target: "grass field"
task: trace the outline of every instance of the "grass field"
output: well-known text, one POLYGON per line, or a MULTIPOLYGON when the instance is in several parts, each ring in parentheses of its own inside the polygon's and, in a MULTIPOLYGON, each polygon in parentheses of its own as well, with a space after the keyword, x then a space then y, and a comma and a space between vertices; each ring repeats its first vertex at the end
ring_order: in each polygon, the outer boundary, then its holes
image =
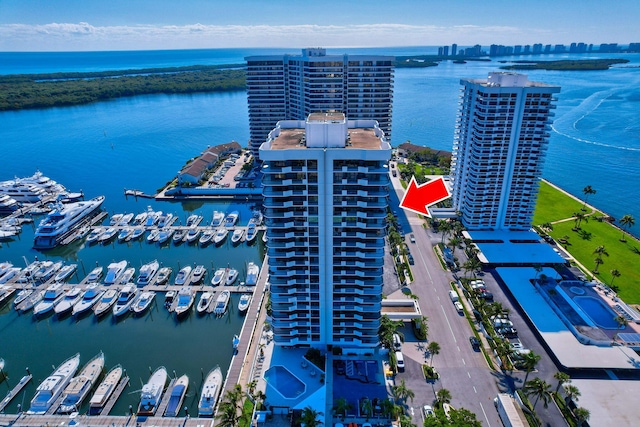
MULTIPOLYGON (((602 257, 604 263, 599 266, 598 279, 607 284, 611 283, 612 277, 610 270, 617 269, 621 274, 613 283, 620 287, 619 295, 625 302, 633 304, 640 304, 640 268, 640 242, 631 236, 626 236, 627 242, 621 242, 622 233, 619 229, 604 221, 598 221, 597 217, 602 217, 602 213, 598 212, 587 221, 581 221, 580 230, 574 231, 575 224, 573 220, 554 224, 550 235, 557 241, 565 236, 569 236, 568 243, 564 246, 580 263, 591 271, 596 268, 594 249, 598 246, 604 246, 609 255, 602 257)), ((581 209, 583 204, 543 182, 538 200, 534 217, 534 226, 571 217, 573 213, 581 209)))

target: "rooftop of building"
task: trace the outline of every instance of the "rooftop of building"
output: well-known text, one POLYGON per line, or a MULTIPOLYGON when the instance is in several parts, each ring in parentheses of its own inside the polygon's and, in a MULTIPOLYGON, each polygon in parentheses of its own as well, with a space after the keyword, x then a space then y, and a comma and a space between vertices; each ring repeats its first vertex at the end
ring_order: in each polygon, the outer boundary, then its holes
POLYGON ((481 85, 488 88, 494 87, 497 88, 503 87, 507 88, 524 87, 550 88, 560 90, 559 86, 538 82, 528 80, 528 76, 526 75, 512 72, 490 72, 487 79, 463 79, 463 81, 467 81, 471 83, 481 85))
MULTIPOLYGON (((380 137, 376 136, 375 132, 373 128, 350 128, 348 132, 349 136, 349 140, 344 149, 380 149, 381 145, 381 141, 380 137)), ((294 128, 292 129, 282 129, 277 137, 272 141, 271 148, 273 150, 299 149, 306 148, 305 128, 294 128)))

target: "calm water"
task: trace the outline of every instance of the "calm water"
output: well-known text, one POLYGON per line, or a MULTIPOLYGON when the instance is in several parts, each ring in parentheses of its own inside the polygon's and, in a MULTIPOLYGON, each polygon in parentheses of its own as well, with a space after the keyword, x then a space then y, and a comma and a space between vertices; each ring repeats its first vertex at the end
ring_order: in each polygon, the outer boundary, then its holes
MULTIPOLYGON (((248 222, 251 205, 206 202, 168 203, 124 198, 123 188, 133 188, 152 193, 175 175, 188 158, 198 155, 205 147, 235 140, 245 146, 249 135, 245 92, 216 94, 142 96, 75 107, 0 113, 0 143, 3 149, 0 165, 0 180, 30 175, 37 169, 75 191, 82 189, 88 197, 106 195, 104 207, 109 213, 143 211, 149 205, 178 215, 183 221, 190 212, 200 212, 210 222, 212 210, 241 210, 241 224, 248 222)), ((149 370, 163 364, 171 372, 190 374, 192 386, 188 403, 191 414, 195 413, 201 375, 217 364, 227 369, 231 355, 231 338, 241 327, 242 318, 235 313, 222 319, 192 317, 178 325, 162 308, 141 319, 129 318, 115 325, 110 318, 98 323, 90 317, 78 321, 50 318, 37 322, 5 308, 0 313, 0 356, 6 360, 10 381, 0 384, 0 395, 22 375, 27 365, 37 378, 24 393, 24 405, 28 405, 36 385, 60 362, 79 351, 84 363, 102 349, 106 353, 107 369, 120 362, 132 377, 132 384, 113 410, 117 415, 138 404, 140 383, 149 377, 149 370)), ((604 72, 529 72, 530 79, 562 86, 544 176, 580 197, 586 184, 598 191, 589 201, 617 218, 629 213, 640 219, 640 196, 637 189, 640 179, 640 57, 629 55, 633 63, 604 72)), ((499 67, 497 63, 453 64, 448 61, 435 68, 396 70, 393 131, 393 145, 407 141, 441 150, 451 150, 458 100, 460 78, 482 78, 499 67)), ((135 267, 155 259, 175 269, 194 262, 212 268, 229 264, 242 270, 248 261, 261 262, 262 244, 251 247, 158 247, 141 242, 128 245, 72 246, 43 255, 31 250, 33 228, 26 226, 19 240, 0 245, 0 258, 21 265, 37 256, 80 262, 80 271, 126 258, 135 267)), ((287 52, 298 53, 298 49, 254 50, 222 49, 189 51, 72 53, 0 53, 0 74, 61 71, 84 71, 242 62, 244 55, 287 52)), ((392 54, 433 53, 433 48, 368 49, 363 52, 392 54)), ((14 412, 21 396, 6 411, 14 412)))

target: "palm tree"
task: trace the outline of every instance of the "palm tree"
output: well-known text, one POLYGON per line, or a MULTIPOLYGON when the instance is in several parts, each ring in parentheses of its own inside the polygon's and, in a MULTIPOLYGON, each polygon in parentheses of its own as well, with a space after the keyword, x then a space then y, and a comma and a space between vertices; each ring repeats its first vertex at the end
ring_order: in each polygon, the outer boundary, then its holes
POLYGON ((343 397, 341 397, 336 400, 336 403, 332 410, 338 415, 342 415, 343 419, 346 415, 347 411, 351 409, 352 407, 348 400, 343 397))
POLYGON ((570 383, 571 379, 569 375, 563 372, 557 372, 554 374, 554 378, 558 380, 557 389, 556 387, 555 393, 558 393, 560 387, 566 383, 570 383))
POLYGON ((585 193, 584 204, 582 210, 586 210, 586 205, 588 196, 591 195, 596 194, 596 190, 594 189, 589 185, 587 185, 583 190, 584 195, 585 193))
POLYGON ((440 406, 445 403, 450 403, 452 398, 452 396, 449 390, 444 388, 440 389, 436 392, 436 398, 437 402, 440 406))
POLYGON ((239 412, 242 408, 243 400, 246 395, 243 391, 240 384, 236 384, 232 390, 227 391, 222 402, 220 404, 220 410, 217 417, 219 420, 221 425, 225 427, 234 427, 240 419, 239 412))
POLYGON ((456 249, 461 243, 462 242, 460 238, 456 237, 452 237, 449 241, 447 245, 447 246, 451 248, 453 254, 455 254, 455 251, 456 249))
POLYGON ((527 353, 522 356, 522 364, 526 372, 526 375, 523 384, 526 384, 528 376, 529 376, 530 372, 534 370, 537 364, 541 360, 541 356, 532 351, 527 353))
POLYGON ((547 408, 548 407, 548 403, 551 397, 549 389, 552 386, 545 381, 537 377, 532 380, 524 384, 524 391, 527 396, 537 396, 533 406, 534 410, 540 398, 544 403, 544 407, 547 408))
POLYGON ((604 263, 602 259, 602 255, 609 256, 609 254, 606 250, 605 246, 604 245, 600 245, 595 248, 593 252, 596 256, 595 262, 596 266, 595 270, 593 272, 598 275, 598 271, 599 265, 604 263))
POLYGON ((591 271, 595 274, 599 274, 599 272, 598 270, 600 265, 604 263, 604 261, 599 257, 598 257, 594 259, 595 266, 596 265, 594 270, 591 271))
POLYGON ((549 231, 551 231, 553 230, 553 226, 551 222, 546 222, 542 224, 541 223, 540 227, 549 231))
POLYGON ((412 390, 407 387, 404 379, 402 379, 400 384, 392 387, 392 393, 396 401, 400 401, 406 404, 407 399, 413 401, 415 394, 412 390))
POLYGON ((628 322, 627 318, 626 318, 623 316, 619 315, 614 318, 614 319, 618 324, 620 329, 623 329, 627 326, 628 322))
POLYGON ((317 411, 310 406, 308 406, 303 409, 301 416, 301 422, 307 427, 318 427, 324 423, 317 418, 322 415, 323 413, 317 411))
POLYGON ((588 222, 588 218, 584 213, 580 212, 575 212, 573 213, 575 225, 574 230, 578 230, 580 229, 580 225, 582 221, 588 222))
POLYGON ((442 232, 442 236, 441 243, 444 243, 445 238, 448 233, 452 230, 452 226, 449 221, 440 221, 438 227, 438 231, 442 232))
MULTIPOLYGON (((620 225, 624 228, 628 229, 634 225, 635 223, 635 218, 631 215, 629 214, 625 214, 619 221, 620 225)), ((620 240, 623 242, 626 242, 624 230, 622 236, 620 240)))
POLYGON ((613 285, 613 281, 614 283, 615 278, 622 276, 621 275, 620 271, 616 269, 612 269, 610 272, 611 276, 612 274, 612 279, 609 285, 611 288, 613 285))
POLYGON ((390 319, 387 315, 383 315, 381 319, 379 330, 378 334, 379 334, 380 343, 386 348, 389 349, 393 348, 393 335, 398 334, 402 340, 404 337, 402 333, 397 330, 404 325, 401 321, 394 321, 390 319))
POLYGON ((581 394, 578 388, 577 387, 570 384, 566 385, 563 386, 563 387, 565 394, 565 401, 567 404, 571 401, 577 402, 579 400, 578 398, 581 394))
POLYGON ((237 409, 231 405, 227 405, 222 402, 217 413, 216 418, 219 422, 218 426, 225 427, 234 427, 237 425, 239 417, 238 416, 237 409))
POLYGON ((430 365, 431 364, 432 366, 433 357, 438 354, 439 354, 441 348, 439 344, 437 342, 433 341, 431 342, 430 342, 427 348, 428 351, 431 357, 430 365))
POLYGON ((581 426, 589 419, 590 415, 590 411, 585 408, 581 407, 574 409, 573 413, 578 423, 578 426, 581 426))
POLYGON ((468 272, 474 272, 481 269, 482 268, 482 264, 478 259, 478 258, 474 256, 474 257, 468 259, 462 266, 463 269, 465 269, 465 277, 468 272))

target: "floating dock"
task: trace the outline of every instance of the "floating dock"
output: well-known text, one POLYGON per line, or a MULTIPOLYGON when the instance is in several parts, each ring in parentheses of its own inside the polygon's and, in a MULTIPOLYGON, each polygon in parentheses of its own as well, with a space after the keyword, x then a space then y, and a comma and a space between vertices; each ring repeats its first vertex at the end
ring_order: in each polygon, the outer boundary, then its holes
POLYGON ((6 407, 17 395, 32 379, 32 375, 30 374, 24 376, 13 389, 9 391, 4 399, 0 403, 0 412, 2 412, 6 407))
POLYGON ((104 416, 108 415, 124 390, 129 383, 129 378, 130 377, 126 376, 121 379, 116 388, 107 402, 101 411, 100 416, 104 416))

